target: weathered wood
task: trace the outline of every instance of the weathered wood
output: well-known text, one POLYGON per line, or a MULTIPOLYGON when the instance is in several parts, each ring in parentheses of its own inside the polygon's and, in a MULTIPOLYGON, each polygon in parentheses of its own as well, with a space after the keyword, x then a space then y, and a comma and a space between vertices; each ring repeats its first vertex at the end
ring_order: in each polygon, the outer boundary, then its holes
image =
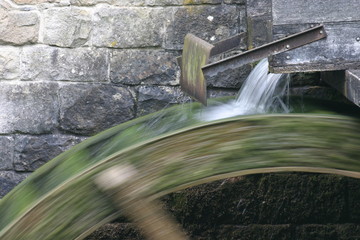
POLYGON ((201 67, 207 64, 209 59, 211 50, 215 47, 211 44, 191 34, 187 34, 184 41, 183 53, 181 59, 181 79, 180 83, 181 89, 192 97, 196 100, 206 105, 207 104, 207 100, 206 81, 202 72, 201 67))
POLYGON ((291 0, 293 1, 285 0, 272 0, 273 18, 273 25, 292 24, 315 23, 322 23, 337 22, 360 21, 360 5, 359 0, 291 0))
MULTIPOLYGON (((326 71, 341 70, 360 67, 360 22, 340 22, 338 23, 329 23, 324 25, 326 31, 328 35, 327 38, 290 51, 273 56, 270 60, 270 71, 275 73, 294 72, 319 71, 326 71)), ((306 28, 309 24, 305 25, 297 24, 295 25, 284 25, 274 26, 274 36, 278 37, 285 35, 286 32, 292 33, 306 28)))
POLYGON ((321 78, 326 82, 333 87, 339 91, 352 102, 358 106, 360 106, 360 70, 358 69, 351 69, 349 70, 341 71, 323 72, 321 78))

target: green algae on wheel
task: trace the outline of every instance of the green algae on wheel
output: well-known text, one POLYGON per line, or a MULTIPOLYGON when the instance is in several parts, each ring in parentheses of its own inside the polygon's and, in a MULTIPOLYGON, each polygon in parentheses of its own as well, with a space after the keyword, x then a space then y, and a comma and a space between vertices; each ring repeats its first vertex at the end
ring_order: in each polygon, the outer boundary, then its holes
POLYGON ((175 108, 120 125, 91 138, 59 156, 43 166, 35 172, 0 201, 0 239, 12 240, 23 239, 82 239, 103 224, 116 218, 121 214, 108 195, 100 191, 94 183, 95 178, 104 171, 115 166, 130 166, 138 172, 131 179, 135 186, 139 186, 138 194, 147 199, 155 199, 174 191, 218 179, 255 173, 285 171, 301 171, 331 173, 360 178, 360 137, 357 132, 360 126, 359 119, 340 115, 292 114, 243 116, 206 123, 198 121, 192 112, 183 108, 195 108, 190 105, 175 108))

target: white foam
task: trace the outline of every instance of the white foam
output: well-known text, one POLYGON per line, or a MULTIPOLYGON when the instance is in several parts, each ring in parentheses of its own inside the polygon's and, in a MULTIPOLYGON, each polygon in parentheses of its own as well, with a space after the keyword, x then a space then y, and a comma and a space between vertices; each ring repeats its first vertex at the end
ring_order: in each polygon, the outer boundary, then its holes
POLYGON ((263 58, 257 65, 250 74, 243 84, 239 92, 237 99, 228 103, 219 105, 220 106, 209 107, 200 113, 200 120, 209 121, 242 115, 257 114, 272 112, 287 112, 289 111, 286 105, 281 99, 281 98, 285 93, 288 86, 288 79, 284 79, 282 74, 276 74, 268 73, 268 60, 263 58))

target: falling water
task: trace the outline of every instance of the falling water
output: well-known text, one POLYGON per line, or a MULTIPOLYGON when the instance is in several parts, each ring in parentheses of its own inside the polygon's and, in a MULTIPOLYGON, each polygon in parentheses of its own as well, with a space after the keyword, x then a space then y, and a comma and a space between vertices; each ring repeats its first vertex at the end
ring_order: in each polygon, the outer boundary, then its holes
POLYGON ((273 112, 289 112, 289 109, 282 99, 288 89, 289 79, 281 74, 276 74, 268 73, 268 60, 263 58, 257 65, 250 74, 243 84, 243 85, 239 92, 237 99, 228 103, 217 106, 211 107, 203 111, 200 115, 200 119, 207 121, 215 120, 239 115, 258 114, 273 112))

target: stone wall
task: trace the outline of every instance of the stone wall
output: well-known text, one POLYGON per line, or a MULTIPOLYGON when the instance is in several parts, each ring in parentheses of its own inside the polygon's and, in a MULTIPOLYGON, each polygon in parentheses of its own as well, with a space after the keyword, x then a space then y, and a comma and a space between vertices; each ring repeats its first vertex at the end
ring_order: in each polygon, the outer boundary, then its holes
MULTIPOLYGON (((191 32, 208 41, 217 41, 246 30, 246 9, 244 0, 12 0, 0 0, 0 193, 1 197, 31 172, 49 160, 87 137, 110 127, 148 113, 176 104, 191 100, 179 90, 179 71, 175 57, 180 55, 185 34, 191 32)), ((213 87, 209 90, 211 96, 234 95, 240 85, 212 83, 213 87)), ((245 74, 251 69, 245 68, 245 74)))
MULTIPOLYGON (((41 165, 88 137, 117 124, 172 105, 190 101, 179 89, 179 69, 174 58, 180 55, 184 36, 190 32, 210 42, 215 42, 241 32, 247 32, 247 38, 241 46, 241 50, 258 46, 272 39, 270 0, 12 0, 0 0, 0 198, 41 165)), ((209 221, 204 227, 208 227, 210 237, 223 232, 224 239, 232 239, 226 232, 228 227, 234 234, 234 240, 245 232, 259 239, 280 239, 278 232, 284 232, 285 236, 293 236, 294 231, 312 232, 319 228, 327 228, 327 223, 359 223, 359 218, 312 222, 307 219, 293 224, 292 220, 272 216, 271 208, 281 209, 276 199, 283 196, 278 193, 257 193, 259 184, 263 187, 272 186, 268 176, 256 176, 247 178, 234 185, 214 185, 216 190, 203 186, 187 192, 171 195, 165 200, 180 222, 187 228, 186 213, 191 221, 209 221), (212 223, 209 219, 202 218, 209 210, 221 207, 220 197, 211 202, 215 190, 232 192, 229 208, 215 211, 232 211, 225 214, 239 214, 237 223, 228 221, 212 223), (248 185, 248 196, 235 186, 248 185), (173 198, 187 200, 177 208, 173 198), (260 209, 257 201, 265 197, 273 202, 260 203, 260 209), (210 199, 205 207, 201 199, 210 199), (263 208, 267 209, 261 217, 259 211, 263 208), (202 197, 203 192, 210 192, 208 196, 202 197), (274 238, 266 238, 268 233, 274 238), (219 229, 210 229, 216 225, 219 229), (315 226, 305 224, 321 224, 315 226), (243 194, 240 199, 237 194, 243 194)), ((309 95, 325 98, 340 97, 321 82, 317 74, 295 74, 293 78, 291 92, 295 95, 309 95)), ((235 95, 251 68, 249 64, 237 72, 238 80, 216 79, 208 83, 210 97, 235 95)), ((350 184, 345 192, 338 192, 338 180, 343 184, 343 178, 328 178, 336 185, 330 196, 341 194, 349 202, 350 184)), ((288 187, 296 191, 300 186, 304 187, 310 181, 305 178, 302 182, 288 187)), ((358 203, 353 199, 352 206, 348 202, 341 208, 348 212, 358 203)), ((193 236, 205 239, 195 228, 186 230, 193 236)), ((291 184, 297 181, 297 176, 281 178, 291 184)), ((214 212, 210 217, 216 220, 218 212, 214 212)), ((285 202, 290 206, 294 202, 285 202)), ((317 189, 309 194, 316 194, 317 189)), ((354 193, 360 192, 355 188, 354 193)))

